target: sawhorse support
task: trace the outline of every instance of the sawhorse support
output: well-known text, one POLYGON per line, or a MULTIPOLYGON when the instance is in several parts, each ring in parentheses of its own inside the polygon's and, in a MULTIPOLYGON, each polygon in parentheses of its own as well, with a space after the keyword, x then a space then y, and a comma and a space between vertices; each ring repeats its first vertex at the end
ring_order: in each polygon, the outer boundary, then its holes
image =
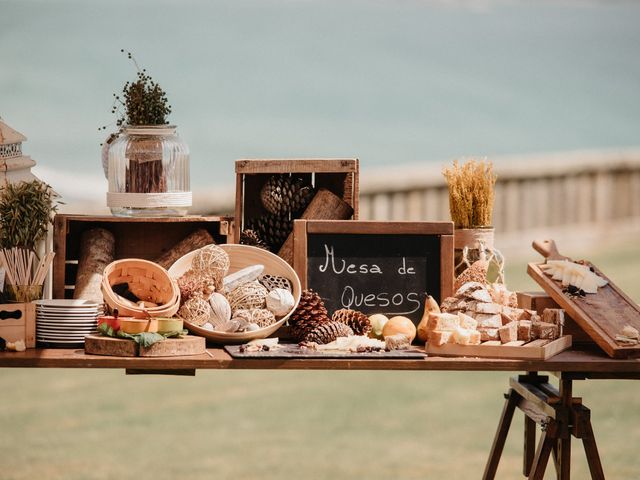
POLYGON ((583 405, 581 398, 572 397, 572 377, 564 375, 560 376, 559 390, 548 382, 548 376, 540 376, 536 371, 510 379, 510 389, 505 396, 506 400, 483 476, 483 480, 493 480, 495 476, 515 410, 519 408, 525 414, 523 475, 531 480, 543 480, 549 459, 552 454, 558 480, 569 480, 571 461, 571 436, 582 440, 592 479, 599 480, 605 479, 590 419, 590 410, 583 405), (536 448, 536 423, 542 427, 541 437, 536 448))

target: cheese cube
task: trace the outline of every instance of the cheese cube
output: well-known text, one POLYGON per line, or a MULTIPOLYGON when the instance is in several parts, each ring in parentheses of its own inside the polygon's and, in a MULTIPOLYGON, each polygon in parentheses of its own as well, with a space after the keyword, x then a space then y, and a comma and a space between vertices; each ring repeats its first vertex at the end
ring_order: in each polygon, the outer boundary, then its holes
POLYGON ((451 314, 447 313, 430 313, 427 326, 427 331, 452 331, 459 326, 460 322, 458 315, 451 314))
POLYGON ((478 331, 480 333, 482 342, 499 340, 500 338, 499 333, 497 328, 479 328, 478 331))
POLYGON ((500 337, 501 342, 504 343, 512 342, 517 340, 518 328, 517 322, 511 322, 503 326, 498 329, 500 337))
POLYGON ((437 330, 430 333, 428 343, 434 345, 439 346, 443 345, 447 343, 453 343, 453 331, 439 331, 437 330))
POLYGON ((517 335, 517 339, 527 342, 531 340, 531 330, 532 326, 531 321, 527 320, 519 320, 518 323, 517 335))
POLYGON ((460 312, 458 312, 459 322, 459 324, 462 328, 474 330, 477 328, 478 323, 475 319, 464 313, 460 312))

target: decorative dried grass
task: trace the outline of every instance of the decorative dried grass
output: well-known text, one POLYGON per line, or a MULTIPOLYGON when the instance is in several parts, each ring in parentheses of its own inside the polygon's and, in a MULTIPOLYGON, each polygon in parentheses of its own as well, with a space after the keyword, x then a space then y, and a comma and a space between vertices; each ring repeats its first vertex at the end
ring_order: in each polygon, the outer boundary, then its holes
POLYGON ((451 216, 456 228, 472 228, 492 226, 492 221, 496 176, 493 172, 493 164, 485 160, 479 161, 472 159, 460 166, 456 160, 451 168, 444 168, 443 173, 448 185, 450 209, 451 216))

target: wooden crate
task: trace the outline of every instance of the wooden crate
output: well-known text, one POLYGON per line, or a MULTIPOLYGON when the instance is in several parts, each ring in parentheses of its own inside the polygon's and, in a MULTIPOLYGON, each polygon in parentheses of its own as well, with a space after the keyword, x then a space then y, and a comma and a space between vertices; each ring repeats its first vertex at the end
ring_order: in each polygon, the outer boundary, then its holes
POLYGON ((35 304, 31 303, 14 303, 12 304, 0 304, 0 337, 9 342, 15 342, 19 340, 24 340, 26 348, 35 348, 35 304))
POLYGON ((129 218, 110 216, 92 216, 59 214, 54 219, 54 249, 56 253, 53 266, 53 298, 72 298, 77 270, 77 266, 80 250, 80 240, 83 232, 93 228, 104 228, 114 233, 116 244, 116 259, 127 258, 138 258, 154 260, 191 233, 202 228, 206 229, 213 237, 216 243, 232 243, 232 217, 205 216, 167 217, 155 218, 129 218))
POLYGON ((249 219, 257 218, 267 213, 260 199, 260 192, 265 182, 274 174, 292 174, 310 181, 316 189, 325 188, 334 193, 353 208, 353 219, 358 219, 359 171, 359 161, 355 159, 244 159, 236 161, 236 191, 234 241, 239 243, 240 233, 249 219))

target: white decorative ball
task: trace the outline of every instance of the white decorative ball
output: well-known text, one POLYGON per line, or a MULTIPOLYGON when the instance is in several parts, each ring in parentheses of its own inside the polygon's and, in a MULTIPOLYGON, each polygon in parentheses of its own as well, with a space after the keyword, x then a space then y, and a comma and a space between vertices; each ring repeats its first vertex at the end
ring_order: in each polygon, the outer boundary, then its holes
POLYGON ((295 299, 290 291, 282 288, 276 288, 268 293, 266 300, 267 309, 277 316, 283 316, 290 312, 295 303, 295 299))

